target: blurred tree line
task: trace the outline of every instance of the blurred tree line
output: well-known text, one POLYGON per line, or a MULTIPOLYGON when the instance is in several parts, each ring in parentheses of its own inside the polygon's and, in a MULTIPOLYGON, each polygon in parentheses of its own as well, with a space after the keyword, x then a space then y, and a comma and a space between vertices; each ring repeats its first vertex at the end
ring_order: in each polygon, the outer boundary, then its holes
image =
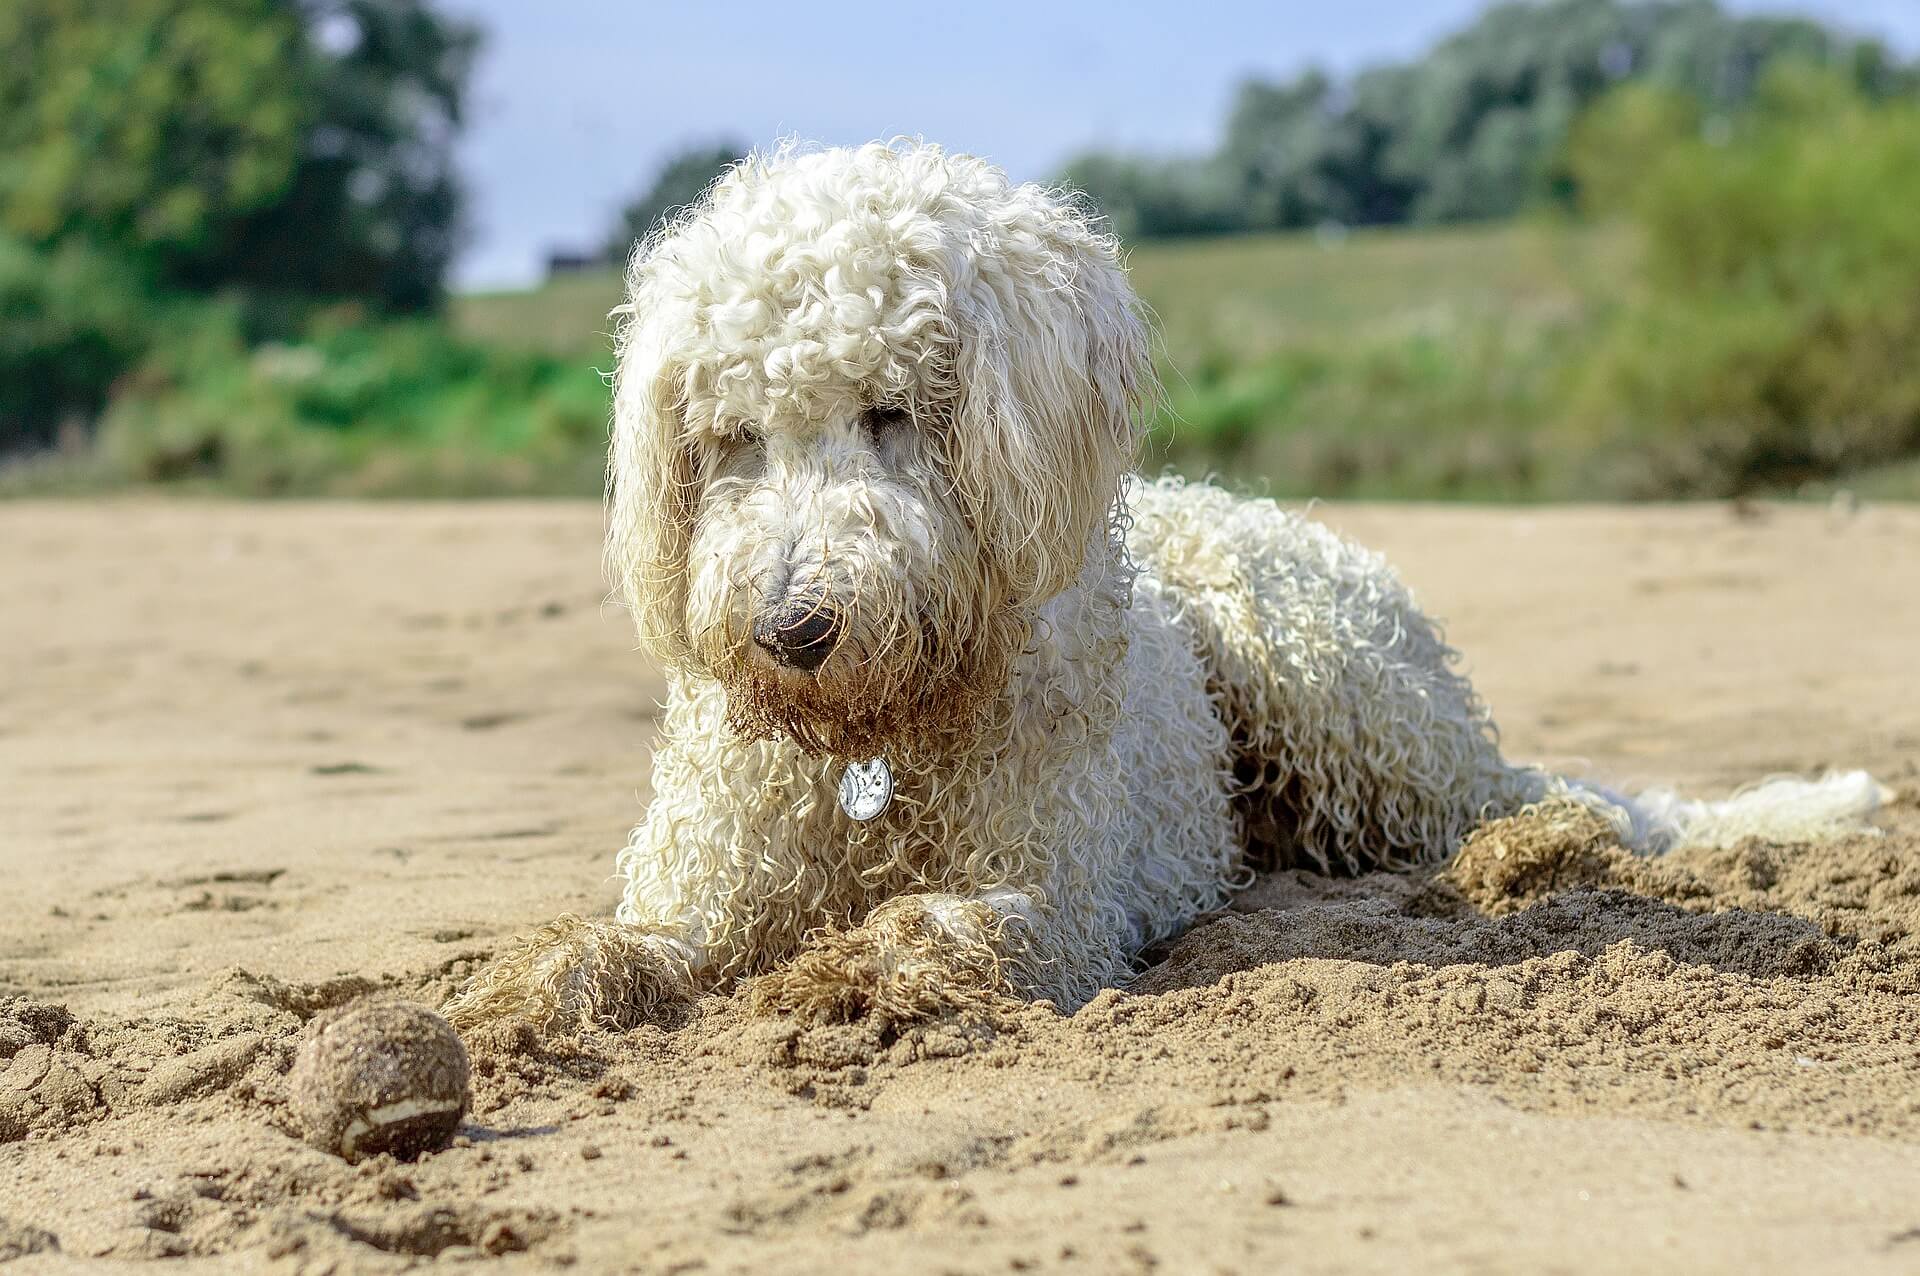
MULTIPOLYGON (((1243 86, 1218 154, 1178 160, 1087 155, 1070 172, 1134 238, 1318 225, 1468 222, 1550 202, 1578 220, 1629 228, 1601 286, 1547 315, 1441 295, 1408 321, 1343 327, 1313 309, 1326 290, 1228 260, 1186 312, 1159 458, 1265 476, 1279 492, 1431 496, 1700 495, 1784 485, 1920 456, 1920 77, 1884 49, 1797 19, 1728 17, 1710 0, 1546 0, 1501 5, 1412 65, 1243 86), (1296 308, 1284 337, 1233 342, 1251 304, 1296 308)), ((588 280, 577 351, 468 338, 442 311, 444 275, 460 231, 460 199, 450 160, 478 35, 421 0, 5 0, 0 5, 0 453, 77 438, 76 483, 194 480, 255 493, 592 491, 600 481, 607 402, 592 365, 608 298, 588 280)), ((603 255, 618 261, 742 152, 728 142, 687 148, 657 173, 611 228, 603 255)), ((1345 288, 1368 270, 1381 294, 1407 295, 1409 256, 1426 238, 1379 236, 1330 265, 1345 288)))
POLYGON ((179 314, 180 299, 215 295, 231 299, 250 338, 288 335, 315 304, 349 299, 384 314, 421 313, 437 307, 459 227, 460 199, 450 159, 478 34, 416 0, 8 0, 0 9, 0 422, 0 447, 47 441, 64 420, 90 418, 104 406, 110 385, 140 358, 179 314))
POLYGON ((1095 152, 1070 160, 1062 176, 1101 207, 1122 237, 1133 239, 1308 227, 1328 222, 1355 225, 1449 222, 1510 216, 1534 202, 1574 200, 1577 177, 1563 162, 1569 131, 1584 110, 1622 82, 1643 82, 1685 95, 1699 105, 1703 121, 1716 128, 1751 101, 1768 68, 1784 60, 1833 67, 1872 99, 1909 92, 1920 77, 1877 42, 1852 39, 1807 19, 1727 15, 1713 0, 1548 0, 1501 4, 1412 64, 1376 67, 1344 81, 1314 69, 1287 81, 1249 80, 1237 90, 1219 149, 1209 156, 1161 158, 1095 152))
POLYGON ((1171 331, 1185 349, 1153 436, 1158 459, 1192 470, 1259 476, 1276 494, 1507 498, 1681 498, 1789 491, 1841 482, 1883 495, 1920 494, 1920 94, 1889 96, 1863 87, 1850 67, 1781 58, 1762 73, 1743 108, 1723 114, 1701 97, 1648 80, 1622 82, 1577 118, 1552 166, 1568 185, 1572 214, 1468 232, 1362 234, 1345 241, 1268 236, 1136 253, 1136 277, 1160 278, 1171 331), (1259 283, 1234 292, 1258 253, 1292 252, 1291 279, 1275 275, 1266 288, 1294 294, 1285 337, 1245 344, 1235 329, 1259 318, 1259 283), (1342 318, 1339 304, 1312 300, 1391 288, 1414 295, 1410 310, 1375 305, 1372 324, 1342 318), (1183 290, 1167 273, 1169 259, 1213 277, 1183 290), (1235 317, 1206 331, 1208 306, 1235 317))

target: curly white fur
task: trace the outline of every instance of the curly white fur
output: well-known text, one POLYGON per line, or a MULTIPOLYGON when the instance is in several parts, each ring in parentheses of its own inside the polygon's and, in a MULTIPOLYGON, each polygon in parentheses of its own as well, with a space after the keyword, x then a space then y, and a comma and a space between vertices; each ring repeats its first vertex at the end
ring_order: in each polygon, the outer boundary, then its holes
MULTIPOLYGON (((951 975, 1074 1006, 1124 975, 1138 950, 1220 905, 1254 862, 1306 863, 1348 871, 1445 857, 1475 825, 1571 786, 1501 758, 1493 725, 1436 628, 1381 559, 1292 514, 1206 486, 1130 479, 1151 380, 1146 327, 1112 242, 1070 202, 971 158, 916 144, 756 156, 736 167, 672 230, 635 252, 621 338, 612 451, 608 563, 646 646, 669 670, 670 690, 650 812, 620 857, 623 939, 578 923, 517 949, 450 1006, 463 1024, 509 1015, 622 1023, 648 1012, 656 989, 707 987, 776 969, 824 927, 838 936, 763 987, 762 1003, 791 1010, 900 1005, 949 947, 951 975), (841 623, 818 668, 793 668, 756 642, 756 623, 796 599, 841 623), (857 824, 835 802, 844 765, 878 754, 891 764, 897 795, 881 817, 857 824)), ((1588 793, 1649 844, 1710 823, 1704 809, 1646 806, 1588 793)), ((1787 803, 1796 834, 1836 828, 1862 812, 1854 800, 1787 803)), ((924 994, 928 1009, 965 1003, 949 991, 924 994)))

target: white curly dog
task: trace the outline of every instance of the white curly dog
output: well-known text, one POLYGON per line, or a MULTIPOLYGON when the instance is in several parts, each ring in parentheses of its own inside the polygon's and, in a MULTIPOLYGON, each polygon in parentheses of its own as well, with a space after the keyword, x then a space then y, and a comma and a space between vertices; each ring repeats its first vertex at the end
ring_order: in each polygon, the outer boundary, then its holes
POLYGON ((1605 794, 1502 759, 1493 725, 1441 636, 1381 558, 1267 502, 1238 500, 1213 487, 1131 476, 1153 381, 1146 324, 1110 239, 1070 200, 929 144, 872 145, 744 160, 670 231, 635 253, 619 341, 607 558, 645 646, 670 672, 649 813, 617 860, 626 890, 615 922, 563 918, 517 944, 448 1004, 462 1027, 523 1018, 543 1029, 631 1026, 700 991, 757 975, 756 999, 776 1011, 909 1022, 1009 992, 1073 1007, 1126 976, 1137 953, 1223 903, 1256 863, 1305 863, 1346 871, 1445 858, 1477 823, 1561 795, 1603 810, 1642 849, 1756 833, 1803 838, 1849 825, 1874 807, 1877 788, 1864 774, 1774 783, 1722 804, 1605 794))

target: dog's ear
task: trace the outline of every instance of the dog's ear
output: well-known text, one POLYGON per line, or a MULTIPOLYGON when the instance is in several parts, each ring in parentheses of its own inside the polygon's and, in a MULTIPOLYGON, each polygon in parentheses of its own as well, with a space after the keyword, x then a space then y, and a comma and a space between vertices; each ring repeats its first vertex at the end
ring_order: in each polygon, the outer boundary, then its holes
POLYGON ((974 255, 972 278, 956 282, 958 412, 947 445, 952 482, 970 508, 983 553, 996 565, 1007 599, 1017 604, 1045 600, 1074 583, 1094 538, 1104 536, 1121 481, 1133 465, 1144 427, 1142 406, 1153 385, 1146 326, 1111 239, 1095 232, 1081 212, 1030 185, 1007 192, 1012 214, 991 228, 991 250, 974 255))
POLYGON ((608 477, 606 564, 620 595, 633 617, 643 648, 669 662, 686 654, 685 613, 688 556, 701 485, 695 455, 685 431, 682 394, 669 354, 669 321, 649 302, 648 289, 636 270, 618 339, 608 477))

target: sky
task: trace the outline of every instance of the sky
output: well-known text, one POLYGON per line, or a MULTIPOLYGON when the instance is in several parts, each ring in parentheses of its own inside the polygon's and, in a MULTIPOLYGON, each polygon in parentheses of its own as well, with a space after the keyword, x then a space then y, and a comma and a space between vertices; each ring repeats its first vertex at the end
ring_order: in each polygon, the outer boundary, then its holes
MULTIPOLYGON (((455 286, 468 289, 519 287, 539 280, 548 248, 598 246, 621 207, 681 145, 733 136, 759 146, 789 135, 834 145, 911 134, 997 160, 1017 179, 1048 179, 1077 151, 1093 146, 1193 153, 1216 144, 1234 86, 1248 75, 1285 76, 1312 64, 1347 73, 1377 62, 1406 60, 1473 19, 1486 0, 1194 0, 1183 2, 986 0, 916 5, 900 0, 661 2, 657 0, 442 0, 444 9, 480 23, 489 36, 474 77, 470 118, 457 157, 470 194, 468 245, 455 264, 455 286)), ((1730 10, 1806 13, 1920 53, 1920 0, 1726 0, 1730 10)))

